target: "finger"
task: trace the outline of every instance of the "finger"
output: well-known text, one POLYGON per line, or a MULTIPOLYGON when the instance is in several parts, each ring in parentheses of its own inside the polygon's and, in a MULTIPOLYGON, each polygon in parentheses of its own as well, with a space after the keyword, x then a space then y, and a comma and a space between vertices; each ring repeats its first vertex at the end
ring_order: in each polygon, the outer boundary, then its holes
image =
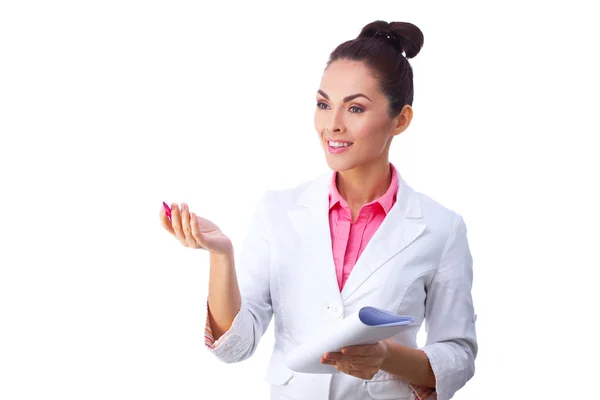
POLYGON ((350 346, 342 349, 341 353, 345 355, 358 356, 368 356, 376 354, 377 349, 377 345, 359 345, 355 346, 350 346))
POLYGON ((335 360, 340 359, 345 356, 340 352, 329 352, 324 354, 324 358, 331 360, 335 360))
POLYGON ((206 247, 202 244, 204 243, 204 238, 200 230, 199 225, 199 221, 197 216, 194 212, 190 214, 190 218, 191 232, 192 236, 196 242, 197 243, 204 248, 206 247))
POLYGON ((378 370, 381 363, 381 357, 377 356, 349 356, 343 355, 338 352, 333 352, 331 353, 326 353, 322 358, 326 364, 346 366, 351 365, 353 369, 368 369, 370 370, 374 368, 378 370))
POLYGON ((356 365, 369 366, 378 366, 381 361, 381 357, 373 356, 342 356, 336 359, 336 360, 340 362, 344 362, 351 363, 356 365))
POLYGON ((184 237, 185 243, 191 246, 195 245, 195 241, 193 237, 191 232, 189 211, 188 207, 186 203, 182 203, 181 208, 181 219, 182 229, 184 237))
MULTIPOLYGON (((348 362, 350 361, 355 363, 359 363, 363 364, 367 362, 361 360, 366 357, 365 356, 355 355, 345 355, 339 352, 335 352, 331 353, 327 353, 325 356, 326 359, 348 362)), ((370 359, 374 356, 366 356, 370 359)))
POLYGON ((332 365, 336 365, 343 369, 344 371, 349 372, 347 371, 353 372, 351 371, 357 372, 374 373, 379 370, 379 364, 366 364, 358 363, 351 361, 334 361, 332 365))
POLYGON ((175 233, 172 227, 171 222, 168 218, 165 211, 164 206, 161 205, 161 207, 159 215, 161 223, 164 229, 165 229, 170 233, 174 235, 175 235, 175 233))
POLYGON ((172 203, 171 208, 171 213, 172 219, 171 223, 176 236, 179 241, 183 244, 185 244, 185 237, 182 228, 181 221, 181 217, 178 205, 176 203, 172 203))

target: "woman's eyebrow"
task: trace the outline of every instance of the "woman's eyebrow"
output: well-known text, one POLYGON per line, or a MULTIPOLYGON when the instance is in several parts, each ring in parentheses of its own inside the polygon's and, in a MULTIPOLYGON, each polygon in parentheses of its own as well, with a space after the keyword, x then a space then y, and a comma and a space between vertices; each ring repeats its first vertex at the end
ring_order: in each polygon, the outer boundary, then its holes
MULTIPOLYGON (((349 96, 344 97, 343 102, 345 103, 350 101, 358 97, 364 97, 370 101, 373 101, 365 95, 361 93, 357 93, 349 96)), ((318 92, 320 94, 325 98, 328 100, 330 100, 328 95, 323 91, 319 89, 318 92)))

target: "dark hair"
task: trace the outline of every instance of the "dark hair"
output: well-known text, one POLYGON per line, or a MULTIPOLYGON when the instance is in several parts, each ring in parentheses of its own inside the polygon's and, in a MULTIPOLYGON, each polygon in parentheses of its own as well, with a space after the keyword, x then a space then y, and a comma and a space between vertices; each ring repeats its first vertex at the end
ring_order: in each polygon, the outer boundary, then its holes
POLYGON ((424 39, 423 34, 417 26, 407 22, 387 22, 378 20, 364 26, 357 38, 340 44, 331 54, 326 69, 333 62, 340 59, 363 62, 367 65, 371 73, 379 82, 380 88, 390 102, 388 112, 391 118, 396 116, 406 104, 412 105, 414 93, 413 84, 413 74, 408 58, 414 58, 419 52, 423 45, 424 39))

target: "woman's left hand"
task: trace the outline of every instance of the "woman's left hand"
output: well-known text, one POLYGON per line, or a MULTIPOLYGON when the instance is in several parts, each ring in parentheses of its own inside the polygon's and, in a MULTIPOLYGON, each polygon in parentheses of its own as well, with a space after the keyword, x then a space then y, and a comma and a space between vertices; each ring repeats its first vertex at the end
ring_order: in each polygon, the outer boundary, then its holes
POLYGON ((370 380, 380 369, 388 354, 387 345, 383 340, 373 345, 365 345, 351 346, 343 348, 341 352, 336 352, 326 353, 321 359, 321 364, 328 364, 333 366, 339 371, 358 378, 366 380, 370 380))

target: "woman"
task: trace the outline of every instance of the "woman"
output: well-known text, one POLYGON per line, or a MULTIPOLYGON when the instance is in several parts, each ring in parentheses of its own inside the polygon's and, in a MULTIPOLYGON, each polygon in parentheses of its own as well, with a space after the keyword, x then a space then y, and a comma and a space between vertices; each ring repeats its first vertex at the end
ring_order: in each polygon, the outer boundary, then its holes
POLYGON ((411 23, 376 21, 365 26, 357 38, 341 44, 331 54, 317 94, 315 125, 328 165, 334 172, 292 189, 265 194, 256 210, 239 262, 235 268, 232 243, 213 223, 190 212, 186 204, 172 204, 172 221, 161 208, 162 225, 186 247, 206 249, 211 253, 206 338, 208 349, 224 362, 240 362, 253 354, 273 315, 275 320, 275 343, 266 378, 271 385, 271 398, 317 399, 450 399, 473 375, 477 346, 472 298, 472 262, 463 217, 409 187, 387 157, 393 138, 405 131, 411 122, 413 94, 412 70, 407 59, 417 55, 423 43, 423 33, 411 23), (414 317, 416 321, 401 334, 373 345, 347 347, 340 352, 324 354, 320 362, 333 365, 339 372, 331 375, 296 373, 285 366, 284 355, 316 331, 329 326, 364 306, 374 306, 414 317), (424 320, 427 328, 427 344, 417 350, 416 334, 424 320))

